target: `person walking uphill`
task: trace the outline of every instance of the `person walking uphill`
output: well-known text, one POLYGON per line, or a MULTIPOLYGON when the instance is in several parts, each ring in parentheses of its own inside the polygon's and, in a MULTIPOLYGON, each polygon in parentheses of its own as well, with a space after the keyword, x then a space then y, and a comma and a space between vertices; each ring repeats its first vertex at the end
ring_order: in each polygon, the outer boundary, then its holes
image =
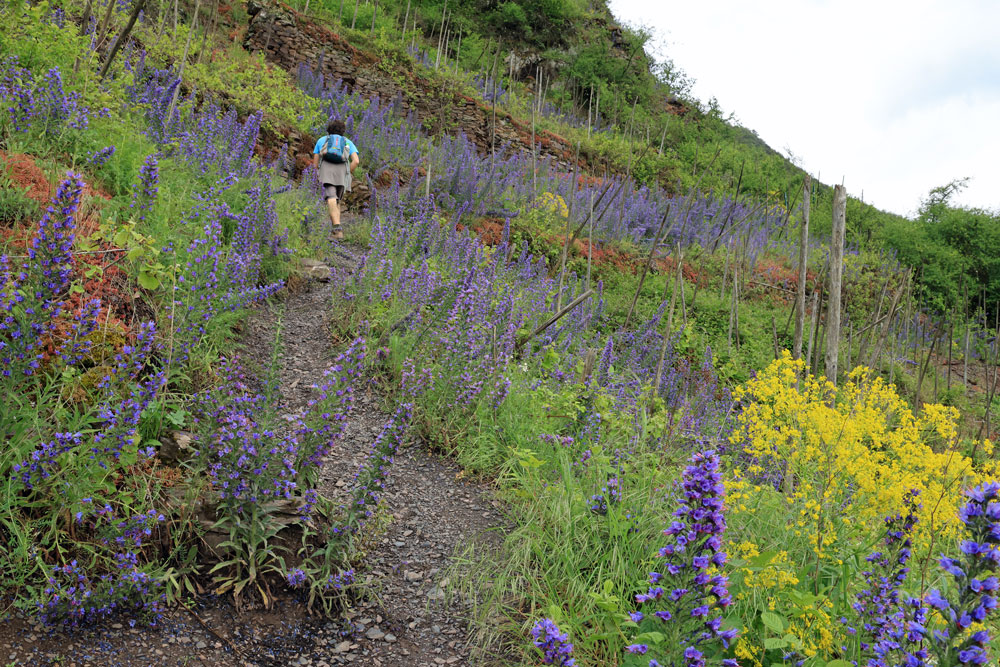
POLYGON ((327 126, 327 134, 319 138, 314 148, 313 165, 317 172, 319 181, 323 188, 324 199, 328 206, 332 227, 332 239, 343 239, 340 216, 340 203, 345 193, 351 190, 352 176, 360 161, 357 148, 351 140, 343 136, 346 126, 340 119, 330 120, 327 126))

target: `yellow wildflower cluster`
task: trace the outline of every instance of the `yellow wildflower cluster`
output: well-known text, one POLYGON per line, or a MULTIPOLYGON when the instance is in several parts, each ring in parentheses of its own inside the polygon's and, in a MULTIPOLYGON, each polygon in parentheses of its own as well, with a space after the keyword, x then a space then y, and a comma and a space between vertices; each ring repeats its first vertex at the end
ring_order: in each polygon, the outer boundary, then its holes
POLYGON ((739 561, 756 560, 760 563, 754 567, 744 567, 739 569, 743 576, 743 589, 736 595, 740 597, 747 596, 753 591, 766 591, 770 594, 768 600, 768 606, 773 609, 774 600, 773 593, 790 586, 794 586, 799 583, 799 579, 793 570, 786 551, 782 551, 766 555, 762 558, 756 546, 748 541, 735 546, 733 550, 738 556, 739 561))
POLYGON ((542 210, 550 212, 555 215, 562 218, 567 218, 569 214, 568 206, 564 199, 559 195, 546 191, 541 194, 538 199, 538 208, 542 210))
POLYGON ((929 550, 932 540, 950 539, 957 533, 962 491, 996 471, 974 469, 971 460, 955 451, 957 409, 929 404, 917 416, 889 385, 863 368, 854 371, 839 391, 823 378, 804 376, 804 362, 792 360, 788 352, 734 393, 743 406, 730 442, 743 449, 746 464, 729 486, 729 507, 737 512, 747 509, 747 498, 766 488, 779 491, 795 519, 789 530, 806 539, 817 556, 831 556, 837 542, 875 534, 885 516, 902 510, 904 494, 911 489, 920 489, 923 506, 913 543, 918 550, 929 550))

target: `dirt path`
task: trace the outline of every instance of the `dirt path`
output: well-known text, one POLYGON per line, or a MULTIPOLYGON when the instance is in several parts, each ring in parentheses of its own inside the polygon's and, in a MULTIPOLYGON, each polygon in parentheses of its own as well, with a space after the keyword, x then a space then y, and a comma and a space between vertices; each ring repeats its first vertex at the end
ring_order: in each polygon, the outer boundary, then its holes
MULTIPOLYGON (((400 451, 392 468, 383 501, 389 521, 385 534, 367 553, 361 567, 361 576, 372 585, 378 596, 346 614, 354 632, 349 645, 341 641, 342 652, 325 658, 347 663, 362 657, 362 664, 412 666, 470 663, 470 648, 466 643, 465 606, 458 596, 448 595, 448 570, 457 549, 473 540, 488 550, 500 543, 496 528, 503 522, 488 488, 461 479, 461 469, 452 461, 413 445, 400 451)), ((283 339, 280 374, 283 412, 291 413, 304 409, 313 385, 332 361, 328 320, 333 293, 332 284, 313 282, 308 290, 292 296, 285 302, 282 315, 283 339)), ((326 460, 319 484, 325 496, 339 499, 345 497, 355 474, 387 417, 384 398, 368 387, 360 391, 342 443, 326 460)), ((255 317, 249 324, 246 339, 252 342, 249 352, 262 364, 270 357, 269 343, 274 337, 275 316, 255 317)), ((354 268, 361 257, 342 246, 332 255, 331 264, 340 268, 354 268)))
MULTIPOLYGON (((204 599, 194 614, 178 608, 169 611, 159 628, 130 628, 113 621, 95 628, 71 632, 53 631, 19 618, 8 620, 0 630, 0 662, 30 665, 314 665, 318 667, 342 664, 412 667, 473 664, 474 648, 466 641, 468 608, 460 595, 450 595, 449 569, 458 550, 474 541, 484 554, 499 545, 502 517, 488 487, 461 479, 461 470, 454 462, 415 445, 403 449, 396 458, 383 500, 387 524, 356 569, 372 594, 338 619, 310 619, 293 600, 280 601, 274 610, 237 613, 226 600, 204 599)), ((279 315, 284 332, 279 365, 281 413, 300 412, 333 357, 328 321, 334 285, 311 278, 299 289, 255 312, 244 327, 242 359, 252 371, 267 368, 279 315)), ((384 399, 368 385, 361 390, 341 445, 325 462, 321 480, 321 491, 332 497, 343 497, 387 416, 384 399)), ((328 265, 345 268, 356 266, 360 253, 342 246, 332 253, 328 265)), ((321 268, 312 273, 326 276, 321 268)))

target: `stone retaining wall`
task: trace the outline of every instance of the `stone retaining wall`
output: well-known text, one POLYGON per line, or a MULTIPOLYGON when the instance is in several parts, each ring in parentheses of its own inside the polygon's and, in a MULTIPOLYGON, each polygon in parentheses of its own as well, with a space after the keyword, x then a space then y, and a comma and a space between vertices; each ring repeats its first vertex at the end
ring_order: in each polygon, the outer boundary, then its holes
MULTIPOLYGON (((463 133, 474 142, 482 153, 489 153, 492 141, 493 109, 484 102, 467 96, 455 89, 450 82, 436 83, 410 68, 390 73, 381 68, 378 57, 355 48, 326 26, 315 23, 283 4, 264 4, 251 0, 249 10, 251 16, 243 47, 251 51, 263 51, 267 59, 292 72, 302 63, 321 68, 324 76, 343 80, 351 90, 370 98, 400 99, 405 113, 411 111, 433 130, 463 133)), ((503 112, 496 111, 496 143, 518 145, 530 151, 531 128, 516 121, 503 112)), ((548 132, 538 132, 535 137, 542 155, 550 155, 563 165, 572 163, 576 149, 565 139, 548 132)), ((307 158, 313 147, 309 137, 300 137, 298 146, 291 147, 300 162, 307 158)), ((585 171, 591 166, 588 155, 581 155, 580 162, 585 171)))

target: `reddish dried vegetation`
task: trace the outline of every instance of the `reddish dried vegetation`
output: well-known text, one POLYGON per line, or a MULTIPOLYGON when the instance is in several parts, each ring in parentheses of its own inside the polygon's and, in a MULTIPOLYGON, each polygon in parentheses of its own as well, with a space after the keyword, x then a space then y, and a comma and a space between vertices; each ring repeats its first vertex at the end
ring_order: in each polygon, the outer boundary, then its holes
MULTIPOLYGON (((81 288, 68 295, 64 303, 64 321, 60 323, 56 336, 48 345, 48 352, 53 354, 63 331, 69 330, 73 317, 79 313, 83 305, 95 298, 100 299, 102 305, 99 317, 102 327, 128 331, 134 317, 133 288, 128 277, 119 265, 124 259, 124 254, 108 244, 101 244, 97 253, 74 255, 74 282, 81 288)), ((44 207, 48 206, 55 187, 30 155, 0 153, 4 168, 14 184, 23 189, 30 198, 44 207)), ((95 189, 88 184, 84 188, 81 205, 77 212, 76 223, 78 236, 88 236, 98 229, 100 222, 99 214, 87 200, 98 198, 111 199, 107 194, 95 189)), ((37 227, 35 221, 27 221, 10 228, 0 229, 10 255, 17 261, 23 260, 37 227)))

